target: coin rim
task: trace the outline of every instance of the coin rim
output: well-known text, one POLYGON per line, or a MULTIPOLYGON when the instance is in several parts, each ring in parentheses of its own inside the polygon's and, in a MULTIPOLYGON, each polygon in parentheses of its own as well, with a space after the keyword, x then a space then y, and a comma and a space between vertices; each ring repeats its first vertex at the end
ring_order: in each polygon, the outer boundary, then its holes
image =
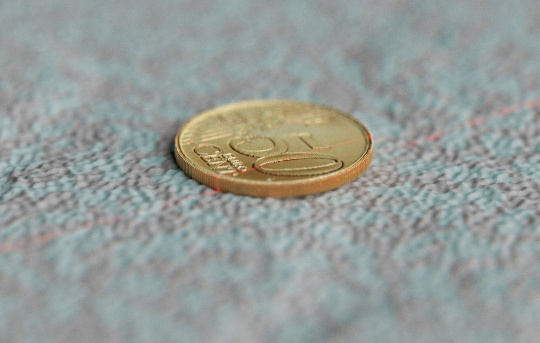
POLYGON ((369 128, 356 118, 347 113, 325 105, 293 100, 271 99, 263 100, 247 100, 219 106, 196 114, 182 125, 175 136, 175 158, 178 164, 185 174, 198 182, 222 192, 257 197, 282 197, 301 196, 335 189, 359 177, 368 167, 372 161, 374 146, 373 136, 369 128), (201 120, 215 112, 224 112, 231 108, 238 109, 247 107, 276 105, 286 103, 293 103, 299 105, 314 106, 336 112, 347 117, 366 130, 368 136, 366 152, 353 164, 341 170, 301 180, 265 182, 261 181, 241 179, 219 174, 213 171, 201 168, 192 162, 183 152, 180 145, 180 135, 187 127, 201 120))

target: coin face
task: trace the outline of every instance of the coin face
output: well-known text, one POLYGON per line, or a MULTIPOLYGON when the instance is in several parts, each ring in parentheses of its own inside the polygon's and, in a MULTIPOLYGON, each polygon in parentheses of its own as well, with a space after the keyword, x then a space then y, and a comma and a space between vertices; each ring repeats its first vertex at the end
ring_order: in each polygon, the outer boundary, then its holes
POLYGON ((366 170, 371 161, 373 152, 373 138, 367 127, 350 115, 325 106, 292 101, 274 100, 260 100, 236 103, 215 108, 198 114, 181 127, 175 138, 175 155, 177 163, 186 174, 201 183, 223 192, 260 197, 280 197, 306 195, 336 188, 355 179, 366 170))

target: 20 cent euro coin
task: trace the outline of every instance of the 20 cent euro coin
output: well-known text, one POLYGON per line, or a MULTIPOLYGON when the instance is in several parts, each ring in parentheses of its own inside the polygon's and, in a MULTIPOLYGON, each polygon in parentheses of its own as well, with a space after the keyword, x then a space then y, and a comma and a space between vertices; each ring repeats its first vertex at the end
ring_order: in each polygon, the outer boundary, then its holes
POLYGON ((236 103, 219 107, 200 113, 185 123, 178 132, 175 139, 175 157, 180 168, 191 178, 218 191, 258 197, 276 197, 299 196, 334 189, 355 179, 366 170, 372 160, 373 148, 373 138, 368 128, 349 114, 322 105, 282 100, 256 100, 236 103))

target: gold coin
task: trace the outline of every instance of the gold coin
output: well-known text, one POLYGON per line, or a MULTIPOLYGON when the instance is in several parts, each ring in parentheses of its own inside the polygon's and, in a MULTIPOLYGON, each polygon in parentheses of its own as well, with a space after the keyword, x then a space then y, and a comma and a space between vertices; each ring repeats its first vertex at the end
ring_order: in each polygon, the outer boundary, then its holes
POLYGON ((180 128, 175 139, 175 155, 177 163, 188 176, 219 191, 259 197, 275 197, 298 196, 334 189, 353 180, 365 171, 371 162, 373 151, 373 138, 368 128, 356 119, 345 113, 325 106, 300 102, 279 100, 256 100, 236 103, 215 108, 201 113, 191 119, 180 128))

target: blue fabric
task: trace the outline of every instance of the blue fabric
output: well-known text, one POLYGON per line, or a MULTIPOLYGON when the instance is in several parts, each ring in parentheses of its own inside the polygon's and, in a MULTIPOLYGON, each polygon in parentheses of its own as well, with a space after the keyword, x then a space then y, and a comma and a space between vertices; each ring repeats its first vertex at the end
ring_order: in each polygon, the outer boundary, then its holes
POLYGON ((540 6, 537 0, 379 1, 198 1, 138 0, 126 1, 20 0, 0 2, 0 333, 2 342, 530 342, 540 336, 540 200, 540 58, 540 6), (357 180, 336 190, 299 198, 261 199, 218 193, 186 177, 178 168, 169 148, 180 125, 197 112, 230 102, 258 98, 286 98, 326 104, 351 113, 369 126, 375 136, 376 152, 372 166, 357 180))

